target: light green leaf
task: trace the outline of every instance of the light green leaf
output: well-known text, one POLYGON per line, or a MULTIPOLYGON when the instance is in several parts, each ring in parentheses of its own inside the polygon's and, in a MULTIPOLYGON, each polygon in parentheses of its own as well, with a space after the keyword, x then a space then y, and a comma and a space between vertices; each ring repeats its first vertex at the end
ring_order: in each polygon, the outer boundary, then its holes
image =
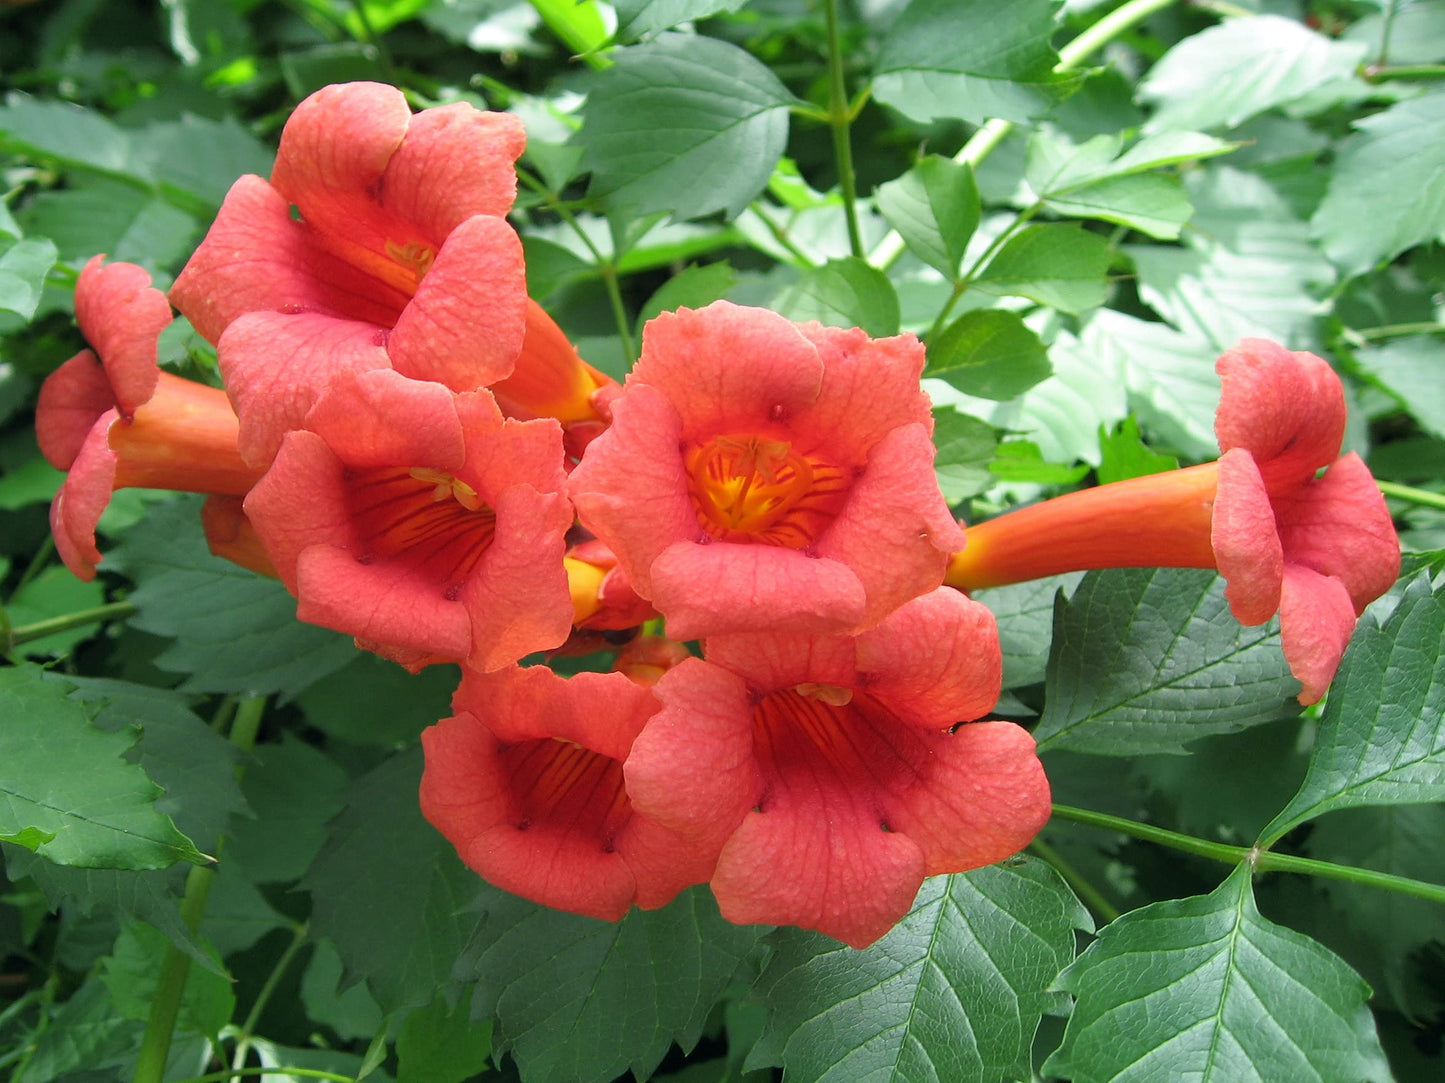
POLYGON ((991 487, 996 481, 987 468, 997 446, 997 439, 991 426, 975 418, 948 408, 933 410, 934 426, 933 438, 936 447, 935 470, 941 490, 947 503, 954 505, 991 487))
POLYGON ((274 153, 234 119, 214 120, 187 114, 178 121, 151 124, 135 136, 137 160, 144 163, 162 191, 200 211, 218 208, 232 185, 242 174, 270 175, 274 153))
POLYGON ((1366 1001, 1370 989, 1352 969, 1318 942, 1261 917, 1254 901, 1248 865, 1242 865, 1210 895, 1156 903, 1134 911, 1101 930, 1099 937, 1060 977, 1059 987, 1077 997, 1061 1048, 1046 1061, 1043 1071, 1081 1083, 1190 1079, 1261 1083, 1309 1079, 1388 1083, 1391 1077, 1366 1001))
POLYGON ((552 910, 490 888, 481 899, 486 912, 455 971, 458 980, 476 980, 473 1014, 500 1020, 493 1037, 498 1052, 510 1052, 528 1083, 606 1083, 630 1068, 639 1080, 649 1077, 674 1041, 688 1051, 696 1042, 714 1004, 767 927, 732 925, 722 920, 709 893, 701 887, 688 890, 667 906, 650 912, 633 908, 620 922, 610 923, 552 910))
POLYGON ((634 38, 669 29, 682 23, 701 19, 718 13, 738 11, 748 0, 617 0, 612 5, 617 14, 617 38, 634 38))
POLYGON ((16 330, 33 317, 39 305, 46 277, 58 258, 54 242, 42 237, 31 237, 17 241, 0 254, 0 333, 16 330))
POLYGON ((585 125, 575 138, 584 148, 583 166, 594 173, 590 193, 639 215, 667 211, 680 220, 723 210, 733 217, 765 187, 774 165, 782 155, 788 128, 787 108, 795 99, 770 70, 738 47, 719 39, 668 33, 647 44, 616 50, 614 66, 594 82, 585 110, 585 125))
POLYGON ((415 799, 423 765, 420 747, 385 761, 347 788, 344 809, 331 823, 327 843, 301 885, 313 898, 312 931, 331 940, 342 958, 347 982, 363 978, 383 1011, 426 1005, 449 983, 453 964, 462 950, 471 924, 461 912, 480 881, 461 865, 451 845, 423 819, 415 799))
POLYGON ((898 17, 880 45, 873 85, 873 97, 918 121, 954 118, 980 123, 994 117, 1018 122, 1042 115, 1076 88, 1081 77, 1054 71, 1059 59, 1050 44, 1059 5, 1056 0, 1018 0, 1003 7, 988 0, 913 0, 898 17))
POLYGON ((487 1069, 492 1049, 490 1020, 470 1021, 470 1007, 472 991, 469 987, 451 1007, 440 995, 428 1005, 407 1014, 397 1041, 398 1068, 397 1083, 460 1083, 487 1069))
POLYGON ((183 690, 201 692, 278 693, 289 698, 324 675, 348 663, 356 653, 349 637, 295 620, 295 601, 278 582, 211 555, 199 526, 199 500, 183 498, 153 508, 142 522, 127 532, 124 543, 107 557, 106 566, 121 568, 138 583, 130 599, 139 607, 129 624, 159 636, 174 637, 175 642, 154 660, 161 669, 187 674, 183 690))
MULTIPOLYGON (((24 584, 6 603, 6 612, 12 627, 19 627, 35 622, 89 609, 103 603, 105 591, 101 582, 81 582, 64 566, 54 565, 24 584)), ((79 643, 96 635, 100 629, 98 623, 59 632, 24 643, 15 648, 17 653, 26 657, 66 656, 79 643)))
POLYGON ((44 680, 38 667, 23 666, 0 670, 0 763, 0 840, 31 845, 42 856, 57 864, 87 868, 122 869, 159 869, 179 861, 203 863, 206 859, 155 805, 162 792, 139 767, 122 758, 135 743, 135 733, 108 734, 92 726, 80 704, 66 698, 66 686, 44 680))
POLYGON ((1008 440, 999 444, 994 458, 990 465, 990 471, 999 479, 1007 482, 1046 485, 1070 485, 1079 481, 1089 472, 1087 466, 1066 464, 1047 461, 1038 445, 1030 441, 1018 440, 1008 440))
POLYGON ((636 320, 636 332, 640 335, 645 323, 662 312, 674 310, 680 307, 700 308, 724 296, 736 281, 736 273, 726 260, 715 263, 690 266, 667 280, 643 305, 636 320))
POLYGON ((115 176, 150 187, 149 169, 137 161, 129 134, 98 112, 67 103, 39 100, 13 93, 0 108, 0 149, 66 167, 82 169, 115 176))
POLYGON ((1157 61, 1139 85, 1139 98, 1157 106, 1146 126, 1146 131, 1229 128, 1271 108, 1292 101, 1334 80, 1349 78, 1367 53, 1363 44, 1336 42, 1292 19, 1272 15, 1231 18, 1182 40, 1157 61))
POLYGON ((825 265, 806 272, 779 295, 773 307, 788 318, 799 321, 816 320, 829 326, 860 327, 874 338, 898 334, 900 317, 897 293, 885 274, 861 259, 852 256, 828 261, 825 265))
POLYGON ((1155 452, 1142 442, 1137 424, 1132 416, 1127 418, 1112 432, 1100 429, 1100 444, 1102 459, 1097 472, 1099 483, 1104 484, 1164 472, 1179 468, 1177 458, 1155 452))
POLYGON ((1383 626, 1377 626, 1367 615, 1359 624, 1334 679, 1311 756, 1309 771, 1297 795, 1262 832, 1261 841, 1268 846, 1299 824, 1331 810, 1387 804, 1410 804, 1445 800, 1445 588, 1432 594, 1428 577, 1421 575, 1411 582, 1397 606, 1383 626))
POLYGON ((973 284, 982 291, 999 295, 1022 296, 1067 313, 1076 314, 1103 304, 1107 293, 1107 273, 1113 252, 1107 240, 1072 223, 1030 225, 1012 237, 992 259, 973 284))
POLYGON ((926 880, 909 914, 881 940, 858 952, 817 934, 788 929, 773 937, 774 953, 753 991, 770 1009, 767 1028, 748 1064, 781 1063, 789 1080, 804 1083, 823 1080, 946 1080, 950 1083, 986 1083, 1029 1076, 1030 1048, 1042 1013, 1059 1007, 1049 987, 1060 970, 1074 958, 1076 930, 1092 931, 1090 916, 1050 866, 1033 858, 1018 858, 998 865, 926 880))
MULTIPOLYGON (((149 1018, 152 1003, 156 996, 162 960, 169 944, 162 933, 143 923, 135 923, 124 928, 102 965, 101 974, 117 1013, 132 1019, 144 1020, 149 1018)), ((213 1039, 230 1020, 236 1006, 230 977, 205 968, 192 967, 186 973, 177 1025, 180 1030, 198 1033, 213 1039)))
POLYGON ((1356 351, 1354 356, 1360 367, 1375 376, 1401 403, 1405 410, 1419 422, 1424 429, 1437 436, 1445 437, 1445 339, 1435 336, 1419 335, 1356 351))
POLYGON ((42 192, 26 207, 25 218, 29 231, 49 237, 56 243, 60 258, 80 262, 101 251, 111 259, 137 262, 152 268, 172 266, 188 255, 198 237, 201 224, 197 218, 158 197, 134 186, 101 176, 70 187, 42 192))
POLYGON ((926 376, 940 378, 966 394, 1000 401, 1013 398, 1047 378, 1052 371, 1044 344, 1016 313, 995 309, 975 309, 966 313, 946 328, 929 346, 926 376))
POLYGON ((1314 232, 1322 241, 1327 255, 1349 275, 1359 274, 1413 246, 1445 236, 1445 91, 1436 90, 1355 122, 1359 134, 1342 145, 1330 175, 1329 190, 1310 223, 1314 232))
POLYGON ((1044 710, 1034 734, 1041 750, 1053 748, 1108 755, 1181 752, 1190 741, 1212 734, 1233 732, 1293 713, 1290 699, 1299 689, 1284 660, 1275 623, 1246 629, 1231 617, 1223 593, 1223 582, 1211 569, 1135 568, 1090 572, 1068 600, 1056 603, 1044 710))
POLYGON ((1295 348, 1312 344, 1314 327, 1325 306, 1318 297, 1334 282, 1333 270, 1308 237, 1308 228, 1262 178, 1225 167, 1213 167, 1191 175, 1185 186, 1196 209, 1191 226, 1184 236, 1187 247, 1124 246, 1138 271, 1140 295, 1185 335, 1208 344, 1217 354, 1249 336, 1269 337, 1295 348))
POLYGON ((936 155, 921 158, 905 175, 877 187, 874 197, 879 210, 917 256, 949 279, 956 279, 969 241, 979 224, 981 211, 979 194, 970 165, 936 155))

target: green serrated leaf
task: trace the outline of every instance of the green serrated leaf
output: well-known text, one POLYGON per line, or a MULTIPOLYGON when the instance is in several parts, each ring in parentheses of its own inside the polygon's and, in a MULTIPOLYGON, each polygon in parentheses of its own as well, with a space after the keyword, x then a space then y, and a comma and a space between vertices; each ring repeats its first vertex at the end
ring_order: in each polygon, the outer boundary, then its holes
POLYGON ((900 312, 896 290, 885 274, 860 258, 851 257, 830 260, 823 266, 805 272, 777 298, 774 306, 779 313, 797 321, 816 320, 829 326, 860 327, 873 337, 892 336, 899 332, 900 312))
POLYGON ((127 532, 123 544, 107 556, 107 566, 125 571, 138 585, 131 598, 139 611, 129 620, 132 626, 176 641, 155 660, 160 668, 188 675, 182 690, 199 692, 276 693, 289 699, 316 680, 348 663, 356 654, 349 637, 295 620, 295 601, 277 581, 246 570, 210 554, 201 531, 198 500, 183 498, 153 508, 142 522, 127 532))
POLYGON ((383 1031, 383 1014, 363 983, 354 984, 343 990, 339 989, 343 971, 343 964, 335 948, 325 939, 318 943, 302 977, 300 996, 309 1018, 329 1027, 344 1039, 363 1039, 383 1031))
MULTIPOLYGON (((342 796, 347 780, 345 772, 321 750, 288 736, 282 743, 258 746, 241 785, 255 816, 235 817, 227 832, 226 859, 237 863, 255 883, 291 883, 302 876, 325 844, 327 822, 344 807, 342 796)), ((355 688, 358 699, 367 693, 365 684, 355 688)))
POLYGON ((0 256, 0 333, 16 330, 34 316, 39 305, 46 277, 56 262, 58 252, 53 242, 44 237, 19 240, 7 248, 0 256))
POLYGON ((1036 443, 1022 440, 1008 440, 999 444, 989 468, 996 477, 1007 482, 1047 485, 1070 485, 1082 479, 1088 472, 1088 466, 1076 466, 1048 461, 1036 443))
POLYGON ((327 844, 301 884, 313 897, 312 931, 331 940, 341 956, 348 980, 364 979, 378 1004, 386 1011, 425 1005, 448 983, 453 964, 465 943, 470 924, 460 913, 477 885, 476 876, 460 864, 451 845, 422 818, 416 798, 422 767, 420 748, 387 760, 347 788, 343 811, 331 822, 327 844), (377 854, 389 855, 386 861, 377 861, 377 854))
POLYGON ((510 1052, 528 1083, 605 1083, 630 1068, 639 1079, 651 1074, 674 1041, 688 1051, 696 1042, 712 1008, 766 927, 732 925, 722 920, 708 891, 693 887, 661 910, 632 910, 617 924, 550 910, 492 889, 483 893, 484 917, 456 968, 456 978, 477 981, 473 1013, 499 1019, 494 1041, 498 1052, 510 1052))
POLYGON ((172 266, 188 255, 198 236, 201 224, 197 218, 157 196, 131 185, 107 178, 97 178, 69 188, 42 192, 24 210, 28 229, 54 239, 61 259, 82 262, 98 252, 107 253, 110 259, 138 262, 152 269, 172 266))
POLYGON ((1099 937, 1059 978, 1059 987, 1077 998, 1060 1048, 1045 1062, 1044 1071, 1081 1083, 1131 1079, 1182 1079, 1260 1081, 1311 1079, 1387 1083, 1391 1077, 1366 1001, 1370 988, 1343 961, 1312 939, 1262 918, 1255 904, 1248 865, 1242 865, 1210 895, 1156 903, 1134 911, 1101 930, 1099 937))
POLYGON ((1097 471, 1099 483, 1104 484, 1177 469, 1180 464, 1176 458, 1153 451, 1141 439, 1137 424, 1132 416, 1127 418, 1112 432, 1100 428, 1101 462, 1097 471))
POLYGON ((1107 271, 1112 258, 1112 249, 1107 240, 1072 223, 1030 225, 1013 236, 992 259, 973 284, 983 292, 1005 296, 1022 296, 1064 312, 1076 314, 1103 304, 1107 293, 1107 271))
POLYGON ((66 698, 64 685, 45 681, 38 667, 23 666, 0 670, 0 717, 7 721, 0 729, 0 835, 17 842, 29 828, 51 837, 37 846, 36 853, 58 864, 85 868, 156 869, 181 861, 204 862, 205 858, 155 805, 162 791, 135 765, 122 758, 135 742, 135 734, 107 734, 94 727, 79 704, 66 698))
POLYGON ((1056 603, 1045 709, 1034 733, 1041 750, 1053 748, 1107 755, 1181 752, 1190 741, 1207 735, 1232 732, 1291 714, 1290 698, 1299 691, 1280 650, 1276 623, 1246 629, 1230 617, 1221 579, 1210 569, 1142 568, 1089 572, 1069 600, 1056 603))
POLYGON ((1330 82, 1351 77, 1368 50, 1364 44, 1336 42, 1294 20, 1273 14, 1228 19, 1183 40, 1157 61, 1139 85, 1140 98, 1157 106, 1145 130, 1232 128, 1259 113, 1298 98, 1330 82))
POLYGON ((1013 398, 1047 378, 1052 372, 1046 349, 1036 333, 1015 313, 997 309, 973 309, 947 327, 929 346, 926 376, 940 378, 966 394, 999 401, 1013 398))
POLYGON ((949 408, 933 410, 934 428, 933 438, 936 448, 935 471, 946 502, 954 505, 992 486, 995 480, 987 468, 994 455, 997 439, 992 427, 977 419, 949 408))
POLYGON ((639 312, 636 323, 636 331, 640 336, 644 324, 658 314, 681 307, 700 308, 724 296, 736 281, 736 273, 726 260, 717 263, 690 266, 669 279, 648 299, 639 312))
POLYGON ((670 211, 676 220, 697 217, 721 210, 734 217, 765 187, 774 165, 783 153, 788 127, 787 107, 795 100, 771 71, 738 47, 719 39, 668 33, 647 44, 614 51, 615 65, 595 81, 585 108, 585 125, 575 138, 584 148, 583 166, 594 173, 590 193, 638 215, 670 211))
POLYGON ((0 108, 0 149, 64 166, 117 176, 149 187, 150 179, 147 167, 137 161, 129 134, 99 113, 73 104, 40 100, 13 93, 0 108))
MULTIPOLYGON (((157 990, 161 965, 168 943, 163 934, 147 925, 138 923, 124 927, 103 967, 100 976, 109 990, 115 1011, 137 1021, 148 1019, 157 990)), ((230 978, 204 968, 191 967, 186 976, 177 1024, 181 1030, 195 1032, 213 1039, 230 1020, 235 1008, 235 999, 230 978)))
POLYGON ((470 1021, 471 989, 466 989, 456 1003, 449 1006, 445 999, 439 996, 428 1005, 407 1013, 396 1043, 398 1062, 397 1083, 460 1083, 485 1069, 490 1061, 492 1024, 490 1020, 470 1021))
POLYGON ((1082 572, 1066 574, 978 591, 975 597, 989 608, 996 620, 1003 659, 1003 687, 1010 688, 1042 682, 1045 677, 1053 631, 1053 616, 1056 593, 1070 594, 1082 578, 1082 572))
POLYGON ((617 13, 617 38, 634 38, 669 29, 682 23, 697 20, 720 13, 738 11, 748 0, 619 0, 611 5, 617 13))
POLYGON ((1331 810, 1388 804, 1411 804, 1445 800, 1445 587, 1432 593, 1428 576, 1420 575, 1411 582, 1383 627, 1368 618, 1361 619, 1334 679, 1311 756, 1309 771, 1298 793, 1261 834, 1261 842, 1268 846, 1299 824, 1331 810))
POLYGON ((50 1017, 48 1026, 35 1035, 33 1050, 28 1056, 22 1071, 16 1074, 14 1083, 40 1083, 44 1081, 81 1078, 72 1073, 83 1072, 93 1078, 97 1071, 119 1067, 139 1041, 144 1024, 118 1014, 105 984, 99 976, 92 976, 50 1017))
POLYGON ((1408 248, 1445 235, 1445 195, 1440 188, 1445 171, 1445 92, 1436 90, 1355 122, 1359 135, 1341 145, 1326 195, 1310 224, 1331 259, 1351 275, 1362 273, 1381 260, 1391 258, 1408 248))
POLYGON ((980 198, 970 165, 936 155, 921 158, 905 175, 877 187, 875 201, 879 210, 917 256, 949 279, 956 279, 969 241, 979 224, 981 212, 980 198))
POLYGON ((1419 335, 1356 351, 1354 356, 1361 368, 1373 375, 1398 399, 1407 412, 1417 420, 1423 428, 1437 436, 1445 437, 1445 340, 1433 336, 1419 335))
POLYGON ((926 880, 909 914, 879 942, 858 952, 819 935, 789 929, 773 937, 775 951, 753 991, 770 1009, 767 1029, 748 1064, 781 1063, 789 1080, 805 1083, 823 1080, 947 1080, 951 1083, 991 1083, 1002 1078, 1027 1078, 1034 1034, 1043 1013, 1057 1006, 1048 986, 1075 954, 1075 930, 1093 931, 1090 916, 1050 866, 1033 858, 1019 858, 998 865, 926 880))
POLYGON ((459 669, 451 665, 433 665, 413 674, 391 662, 369 653, 359 653, 347 665, 310 686, 298 698, 297 703, 305 713, 307 722, 333 737, 352 743, 391 750, 415 744, 424 728, 450 713, 450 701, 459 679, 459 669))
POLYGON ((1054 71, 1059 59, 1050 44, 1059 5, 1056 0, 1018 0, 1003 7, 988 0, 914 0, 898 17, 880 45, 873 83, 873 97, 920 122, 955 117, 981 124, 994 116, 1019 123, 1043 114, 1077 87, 1081 76, 1054 71))

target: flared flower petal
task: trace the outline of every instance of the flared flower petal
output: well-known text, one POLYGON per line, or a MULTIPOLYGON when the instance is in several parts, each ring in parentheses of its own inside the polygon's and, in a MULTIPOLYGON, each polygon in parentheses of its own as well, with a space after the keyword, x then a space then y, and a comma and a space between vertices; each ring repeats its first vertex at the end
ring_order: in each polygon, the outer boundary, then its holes
POLYGON ((665 905, 684 887, 707 880, 715 853, 701 852, 686 838, 634 809, 624 785, 623 764, 635 738, 660 705, 646 687, 621 674, 582 673, 565 680, 541 666, 486 675, 467 670, 454 700, 454 714, 423 733, 426 763, 420 794, 423 814, 455 845, 464 862, 496 886, 546 905, 607 920, 619 920, 634 903, 647 909, 665 905))
POLYGON ((711 885, 724 916, 733 921, 799 924, 861 948, 884 934, 907 911, 925 875, 963 870, 998 860, 1025 846, 1050 815, 1048 787, 1028 733, 1010 723, 959 724, 986 712, 998 695, 1002 662, 992 618, 983 607, 952 591, 938 590, 908 602, 873 630, 857 637, 788 635, 766 632, 708 637, 703 646, 707 661, 687 661, 666 673, 654 689, 663 707, 637 738, 625 772, 634 807, 705 844, 721 843, 711 885))
POLYGON ((459 659, 488 671, 509 665, 528 653, 560 645, 570 631, 573 613, 562 559, 572 510, 565 496, 560 431, 556 421, 506 421, 486 391, 456 395, 439 384, 410 380, 389 369, 338 374, 307 416, 306 429, 288 432, 272 466, 246 499, 245 509, 288 588, 297 596, 300 618, 349 633, 366 647, 409 666, 459 659))
POLYGON ((912 336, 873 341, 861 332, 794 324, 774 313, 718 302, 702 310, 665 313, 646 325, 641 358, 612 406, 613 424, 589 445, 570 483, 583 525, 614 550, 639 594, 652 601, 681 637, 764 627, 818 633, 856 632, 876 624, 894 608, 940 583, 948 557, 964 540, 941 498, 933 472, 932 420, 927 398, 917 389, 924 351, 912 336))

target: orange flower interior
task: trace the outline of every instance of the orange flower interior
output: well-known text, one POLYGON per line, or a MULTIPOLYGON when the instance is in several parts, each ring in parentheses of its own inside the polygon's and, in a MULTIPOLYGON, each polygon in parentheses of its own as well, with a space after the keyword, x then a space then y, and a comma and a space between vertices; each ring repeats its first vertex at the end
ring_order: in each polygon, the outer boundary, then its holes
POLYGON ((449 594, 471 575, 492 542, 495 530, 495 513, 466 482, 445 472, 431 469, 398 467, 349 471, 347 476, 350 511, 358 532, 358 559, 367 562, 405 556, 409 563, 444 585, 449 594))
POLYGON ((721 435, 687 451, 685 459, 689 493, 700 525, 712 538, 734 542, 759 543, 800 549, 812 544, 834 519, 846 500, 851 473, 815 456, 797 453, 789 442, 753 434, 721 435))
POLYGON ((616 838, 631 817, 631 808, 625 789, 621 762, 567 741, 551 738, 524 741, 498 749, 502 766, 517 804, 519 818, 514 826, 523 831, 537 824, 546 824, 593 838, 604 852, 614 852, 616 838))

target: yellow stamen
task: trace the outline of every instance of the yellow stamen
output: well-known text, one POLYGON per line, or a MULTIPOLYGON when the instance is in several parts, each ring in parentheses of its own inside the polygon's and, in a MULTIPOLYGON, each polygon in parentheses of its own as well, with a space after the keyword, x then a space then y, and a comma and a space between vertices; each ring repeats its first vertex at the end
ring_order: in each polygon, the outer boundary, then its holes
POLYGON ((412 468, 409 472, 410 476, 417 480, 434 486, 432 497, 433 502, 439 502, 449 499, 454 499, 463 507, 470 511, 475 511, 482 507, 483 503, 473 487, 450 474, 442 471, 426 468, 412 468))

